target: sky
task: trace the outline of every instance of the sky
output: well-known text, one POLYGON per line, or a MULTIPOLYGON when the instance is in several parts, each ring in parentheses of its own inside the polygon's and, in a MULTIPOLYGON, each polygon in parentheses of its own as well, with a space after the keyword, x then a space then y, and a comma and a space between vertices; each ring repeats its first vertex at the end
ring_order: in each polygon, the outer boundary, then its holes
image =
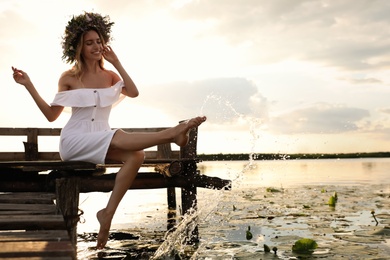
MULTIPOLYGON (((390 1, 384 0, 200 0, 110 0, 67 1, 45 0, 0 0, 0 48, 2 52, 0 62, 1 94, 0 127, 63 127, 71 115, 65 112, 56 122, 48 123, 25 89, 13 81, 11 65, 26 71, 45 100, 51 103, 57 90, 58 77, 71 66, 62 61, 61 38, 68 20, 73 16, 88 11, 109 15, 114 24, 111 45, 140 91, 139 97, 122 101, 112 112, 110 121, 111 127, 149 127, 172 126, 181 120, 204 114, 209 119, 199 128, 198 153, 340 153, 390 151, 390 77, 388 70, 390 63, 390 1)), ((106 61, 106 68, 115 70, 110 64, 106 61)))

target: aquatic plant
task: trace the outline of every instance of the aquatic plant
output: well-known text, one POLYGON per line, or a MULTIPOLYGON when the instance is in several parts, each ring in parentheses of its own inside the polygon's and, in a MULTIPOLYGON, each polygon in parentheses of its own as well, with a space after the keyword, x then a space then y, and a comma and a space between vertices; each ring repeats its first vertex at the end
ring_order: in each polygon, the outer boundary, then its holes
POLYGON ((328 201, 328 205, 332 207, 335 207, 336 205, 336 198, 335 200, 334 196, 331 196, 328 201))
POLYGON ((267 190, 265 191, 270 192, 281 192, 281 190, 275 188, 269 187, 265 189, 267 190))
POLYGON ((334 195, 329 198, 328 205, 332 207, 335 207, 338 199, 337 192, 334 192, 334 195))
POLYGON ((248 228, 246 232, 246 239, 249 240, 253 238, 253 236, 251 232, 250 231, 250 230, 251 229, 249 225, 248 228))
POLYGON ((379 223, 376 218, 375 213, 374 209, 373 211, 372 209, 371 213, 373 217, 376 222, 376 227, 379 223))
POLYGON ((292 247, 292 251, 296 253, 312 253, 318 246, 316 242, 316 241, 313 240, 308 238, 304 238, 295 242, 295 243, 292 247))
POLYGON ((337 203, 338 197, 338 196, 337 192, 334 192, 333 198, 334 197, 336 201, 337 203))

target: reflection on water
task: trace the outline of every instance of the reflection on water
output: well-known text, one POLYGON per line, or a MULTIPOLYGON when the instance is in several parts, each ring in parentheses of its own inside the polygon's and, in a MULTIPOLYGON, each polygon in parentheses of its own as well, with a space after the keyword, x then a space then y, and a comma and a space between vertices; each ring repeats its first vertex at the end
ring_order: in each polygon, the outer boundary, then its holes
POLYGON ((244 161, 220 162, 204 162, 200 164, 201 172, 211 176, 216 176, 226 178, 236 178, 240 181, 233 186, 247 187, 270 186, 291 187, 299 185, 334 185, 332 184, 343 185, 375 184, 390 183, 390 159, 386 158, 367 158, 365 159, 332 159, 310 160, 272 160, 248 162, 244 161), (247 164, 251 164, 249 168, 247 164))
MULTIPOLYGON (((390 192, 390 159, 323 159, 319 160, 301 160, 210 162, 203 162, 199 164, 200 173, 233 180, 233 191, 217 191, 198 188, 199 224, 201 243, 191 259, 276 259, 271 255, 264 255, 263 244, 278 245, 278 259, 291 259, 290 243, 298 238, 315 236, 322 248, 318 253, 328 255, 335 252, 342 254, 348 259, 360 259, 350 257, 355 249, 351 243, 351 252, 339 245, 339 240, 362 239, 353 234, 360 228, 365 232, 371 232, 371 226, 375 226, 370 214, 371 210, 375 211, 381 223, 378 228, 390 222, 389 202, 390 192), (332 209, 325 203, 336 190, 340 196, 337 207, 332 209), (245 232, 250 225, 254 238, 250 240, 245 239, 245 232), (276 193, 267 192, 267 187, 275 187, 276 193), (337 241, 334 234, 339 232, 337 241)), ((106 204, 110 193, 89 193, 80 195, 80 207, 84 212, 85 223, 80 223, 78 227, 80 238, 78 245, 78 254, 81 259, 134 259, 134 252, 141 252, 138 257, 144 253, 144 259, 149 259, 166 238, 167 212, 166 189, 128 191, 120 205, 113 221, 112 232, 130 234, 135 239, 119 240, 112 238, 108 243, 108 248, 101 252, 95 250, 95 238, 93 234, 97 232, 98 224, 95 213, 106 204)), ((374 239, 386 253, 390 250, 381 237, 374 239)), ((177 189, 177 201, 180 206, 180 189, 177 189)), ((167 252, 166 259, 176 259, 167 252)), ((364 237, 363 242, 374 238, 364 237)), ((174 248, 184 252, 186 248, 174 248)))

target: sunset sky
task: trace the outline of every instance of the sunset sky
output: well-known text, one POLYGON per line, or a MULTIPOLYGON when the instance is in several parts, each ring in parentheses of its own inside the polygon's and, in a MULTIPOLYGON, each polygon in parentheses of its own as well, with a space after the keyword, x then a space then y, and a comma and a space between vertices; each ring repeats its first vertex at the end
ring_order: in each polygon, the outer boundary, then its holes
MULTIPOLYGON (((251 152, 274 153, 332 153, 390 151, 390 74, 388 70, 390 63, 390 1, 384 0, 207 0, 132 0, 91 1, 69 0, 64 1, 46 0, 0 0, 0 48, 2 52, 0 62, 1 94, 0 127, 62 127, 70 116, 66 112, 54 123, 47 122, 23 86, 16 84, 12 78, 11 65, 26 71, 45 100, 51 102, 57 90, 58 77, 71 66, 62 61, 61 38, 68 20, 73 16, 88 11, 109 15, 114 24, 111 45, 140 90, 140 96, 134 99, 127 98, 112 111, 111 127, 172 126, 180 120, 199 115, 207 115, 208 121, 200 127, 198 153, 232 153, 251 152)), ((113 69, 107 61, 107 68, 113 69)))

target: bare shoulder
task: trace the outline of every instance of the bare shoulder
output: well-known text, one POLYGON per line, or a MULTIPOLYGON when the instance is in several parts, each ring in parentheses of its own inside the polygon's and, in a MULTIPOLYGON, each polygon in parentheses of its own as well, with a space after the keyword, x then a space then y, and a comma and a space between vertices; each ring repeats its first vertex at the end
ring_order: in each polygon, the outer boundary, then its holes
POLYGON ((59 92, 69 90, 74 89, 75 83, 77 80, 71 70, 64 71, 61 75, 59 79, 58 86, 58 90, 59 92))
POLYGON ((111 70, 106 70, 110 76, 111 78, 111 85, 115 85, 117 82, 121 80, 121 79, 117 73, 111 70))

